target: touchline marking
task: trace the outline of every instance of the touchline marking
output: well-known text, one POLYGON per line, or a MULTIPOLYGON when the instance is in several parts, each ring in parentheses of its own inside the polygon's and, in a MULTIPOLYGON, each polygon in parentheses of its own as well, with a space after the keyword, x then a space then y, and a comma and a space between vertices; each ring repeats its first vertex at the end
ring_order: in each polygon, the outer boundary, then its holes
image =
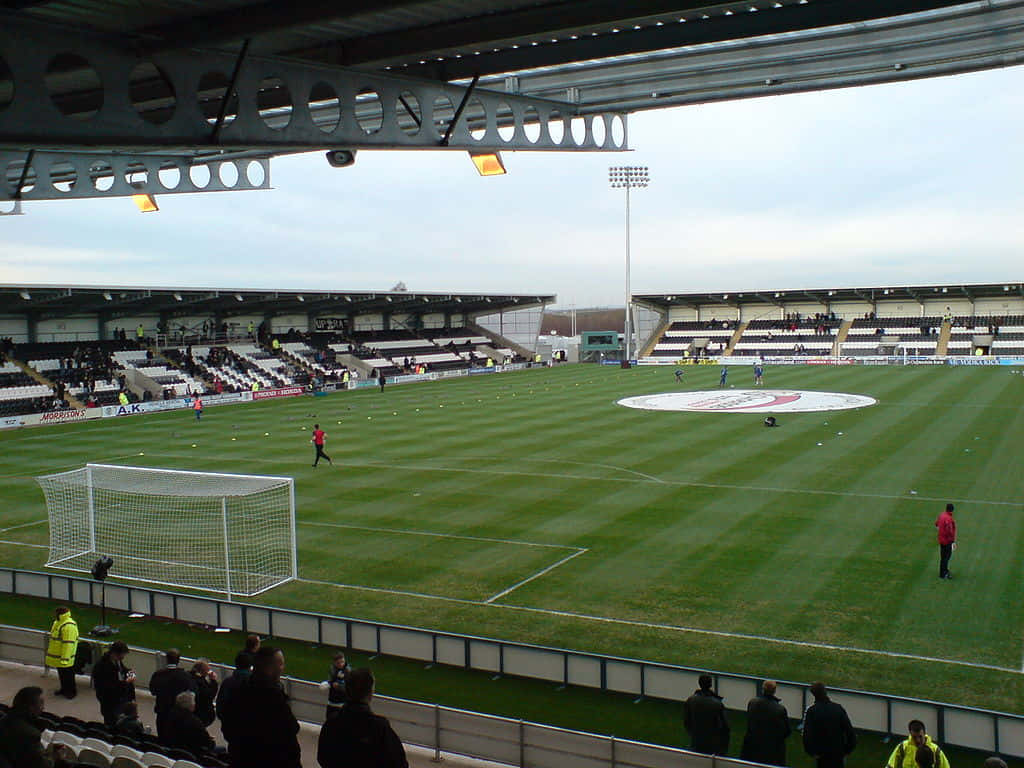
POLYGON ((485 600, 483 604, 491 604, 498 599, 507 595, 522 586, 548 573, 558 567, 585 553, 590 550, 583 548, 559 560, 553 564, 543 569, 485 600))
POLYGON ((34 526, 42 524, 47 522, 47 518, 34 521, 30 522, 21 524, 0 529, 0 533, 4 533, 15 530, 34 526))
MULTIPOLYGON (((1024 667, 1019 670, 1015 668, 898 652, 795 640, 674 625, 614 618, 564 611, 486 601, 474 600, 385 588, 345 584, 299 577, 292 581, 335 588, 411 597, 437 601, 569 618, 611 624, 731 639, 759 641, 772 644, 918 661, 944 664, 1016 674, 1024 674, 1024 667)), ((0 545, 7 545, 46 549, 48 546, 1 540, 0 545)), ((571 556, 582 554, 584 550, 571 556)))
POLYGON ((579 548, 567 545, 562 545, 515 540, 482 537, 411 530, 332 523, 307 521, 297 521, 298 525, 339 528, 408 535, 455 539, 492 543, 537 547, 578 550, 579 548))
POLYGON ((490 606, 526 612, 628 626, 710 636, 731 639, 750 640, 773 644, 902 659, 945 664, 1017 674, 1024 674, 1024 670, 981 663, 947 659, 900 652, 835 645, 810 641, 803 641, 740 633, 621 619, 584 614, 573 612, 497 603, 484 603, 490 606))
MULTIPOLYGON (((565 464, 570 464, 580 466, 605 468, 632 474, 659 483, 666 484, 665 480, 639 471, 620 466, 593 462, 587 462, 575 461, 558 458, 549 458, 543 459, 539 458, 519 457, 518 461, 542 462, 546 463, 555 462, 565 464)), ((459 460, 485 460, 508 461, 507 457, 494 457, 472 456, 470 457, 459 457, 459 460)))

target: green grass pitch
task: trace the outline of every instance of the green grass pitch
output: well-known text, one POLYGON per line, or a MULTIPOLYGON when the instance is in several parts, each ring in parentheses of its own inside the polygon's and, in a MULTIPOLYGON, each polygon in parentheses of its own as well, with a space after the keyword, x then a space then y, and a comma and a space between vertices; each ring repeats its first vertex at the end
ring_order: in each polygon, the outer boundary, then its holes
MULTIPOLYGON (((33 476, 96 461, 209 471, 291 475, 296 480, 300 580, 265 593, 260 602, 397 623, 793 680, 825 679, 830 684, 1023 712, 1024 553, 1024 378, 1008 368, 769 367, 766 386, 869 394, 880 401, 873 407, 839 413, 780 414, 780 429, 764 429, 759 415, 642 412, 614 405, 620 396, 717 387, 718 367, 690 367, 679 385, 670 368, 617 369, 582 365, 330 395, 209 408, 199 424, 185 411, 0 433, 0 563, 40 569, 45 561, 45 505, 33 476), (938 580, 934 520, 946 500, 956 502, 961 544, 951 564, 955 580, 938 580), (334 465, 311 468, 310 430, 315 419, 325 428, 334 465)), ((748 387, 750 371, 742 366, 729 374, 732 385, 748 387)))

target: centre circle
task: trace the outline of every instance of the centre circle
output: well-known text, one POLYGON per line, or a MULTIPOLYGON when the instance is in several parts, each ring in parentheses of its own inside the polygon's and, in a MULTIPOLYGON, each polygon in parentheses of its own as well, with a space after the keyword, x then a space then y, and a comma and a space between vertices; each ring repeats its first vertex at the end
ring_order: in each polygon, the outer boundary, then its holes
POLYGON ((718 390, 675 392, 629 397, 617 401, 618 405, 642 410, 723 413, 782 413, 815 412, 854 409, 874 405, 877 401, 869 396, 854 394, 812 391, 771 389, 724 389, 718 390))

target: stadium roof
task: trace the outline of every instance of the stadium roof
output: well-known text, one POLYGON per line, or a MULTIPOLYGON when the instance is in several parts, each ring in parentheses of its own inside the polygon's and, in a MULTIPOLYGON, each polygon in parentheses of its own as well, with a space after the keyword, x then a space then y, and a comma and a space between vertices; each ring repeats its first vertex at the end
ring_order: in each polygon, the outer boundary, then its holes
MULTIPOLYGON (((269 156, 317 149, 620 150, 629 147, 624 116, 635 110, 919 78, 1024 63, 1024 0, 628 0, 161 0, 0 0, 0 173, 0 200, 268 188, 269 156), (244 161, 240 180, 193 181, 188 166, 224 160, 244 161), (185 178, 157 185, 157 171, 175 169, 185 178), (244 173, 255 162, 263 165, 263 173, 244 173)), ((348 165, 352 155, 331 162, 348 165)))
POLYGON ((0 289, 0 314, 34 315, 48 318, 97 314, 112 318, 165 313, 170 317, 213 315, 225 317, 258 314, 366 314, 386 311, 413 314, 452 312, 476 315, 534 307, 553 303, 556 296, 540 294, 429 293, 402 291, 369 291, 276 290, 188 288, 153 288, 113 286, 4 285, 0 289))
POLYGON ((780 306, 803 302, 816 302, 823 305, 841 302, 855 302, 902 301, 923 302, 927 300, 956 299, 967 299, 971 301, 981 298, 1015 297, 1024 296, 1024 283, 1012 283, 929 285, 889 287, 836 288, 780 290, 702 292, 694 293, 633 294, 634 301, 662 309, 674 306, 684 306, 695 307, 713 305, 739 306, 753 304, 772 304, 780 306))

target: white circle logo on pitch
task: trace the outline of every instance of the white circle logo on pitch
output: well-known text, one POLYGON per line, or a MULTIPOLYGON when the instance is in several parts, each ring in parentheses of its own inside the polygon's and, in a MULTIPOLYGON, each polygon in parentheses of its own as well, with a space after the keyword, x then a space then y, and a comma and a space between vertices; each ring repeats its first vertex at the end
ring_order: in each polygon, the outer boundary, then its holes
POLYGON ((877 401, 871 397, 854 394, 812 391, 756 389, 730 389, 721 390, 678 392, 630 397, 619 400, 618 404, 627 407, 647 410, 728 413, 776 413, 815 412, 853 409, 874 405, 877 401))

